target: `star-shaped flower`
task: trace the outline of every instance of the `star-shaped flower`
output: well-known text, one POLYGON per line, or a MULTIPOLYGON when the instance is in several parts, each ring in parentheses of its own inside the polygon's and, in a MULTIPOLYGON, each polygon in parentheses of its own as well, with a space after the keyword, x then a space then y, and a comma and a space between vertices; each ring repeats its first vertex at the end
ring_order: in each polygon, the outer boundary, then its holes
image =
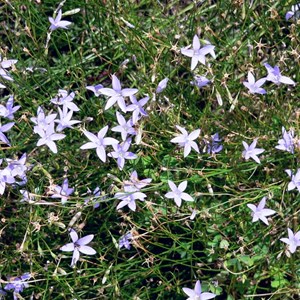
POLYGON ((183 48, 181 49, 181 53, 184 55, 192 58, 191 63, 191 70, 194 70, 199 62, 205 65, 205 55, 212 52, 214 49, 216 47, 210 44, 206 45, 201 48, 200 42, 198 37, 196 34, 193 39, 192 49, 189 49, 189 47, 183 48))
POLYGON ((65 245, 60 248, 61 251, 65 251, 68 252, 73 251, 73 255, 71 265, 71 267, 75 266, 80 257, 80 252, 84 254, 91 255, 93 255, 97 253, 94 249, 86 245, 89 243, 93 240, 94 236, 93 234, 89 235, 86 236, 79 239, 78 235, 75 230, 71 229, 70 231, 70 235, 72 240, 72 242, 65 245))
POLYGON ((123 246, 124 247, 129 250, 130 250, 131 246, 130 240, 134 238, 133 237, 131 233, 130 232, 124 235, 119 239, 119 244, 118 242, 119 248, 120 250, 123 246))
POLYGON ((256 206, 253 204, 247 204, 248 208, 250 208, 252 211, 252 218, 253 216, 252 222, 256 222, 260 219, 262 221, 267 225, 269 225, 268 221, 266 217, 272 215, 276 213, 276 211, 269 209, 264 208, 266 203, 266 197, 263 197, 261 201, 259 202, 258 206, 256 206))
POLYGON ((61 203, 64 204, 66 203, 70 195, 74 192, 74 188, 69 188, 68 184, 68 180, 69 179, 65 178, 63 183, 62 186, 60 186, 56 185, 54 188, 54 194, 50 197, 53 198, 59 198, 61 199, 61 203))
POLYGON ((289 250, 292 254, 293 253, 295 252, 297 247, 300 246, 300 231, 298 231, 295 235, 293 232, 289 227, 288 230, 288 238, 282 238, 279 240, 289 245, 289 250))
POLYGON ((258 163, 260 163, 260 161, 258 157, 256 156, 264 152, 265 150, 261 148, 256 148, 257 140, 257 138, 251 143, 250 147, 246 142, 242 141, 242 142, 245 149, 242 153, 242 155, 247 161, 250 157, 258 163))
POLYGON ((14 119, 14 115, 13 114, 21 107, 20 105, 14 106, 14 97, 11 95, 7 101, 6 106, 2 105, 0 105, 0 116, 4 117, 10 120, 12 120, 14 119))
POLYGON ((282 128, 282 132, 283 138, 278 141, 278 145, 274 147, 277 149, 290 152, 290 153, 294 153, 294 131, 295 130, 291 129, 287 132, 283 126, 282 128))
POLYGON ((137 155, 131 152, 126 151, 129 149, 131 143, 131 139, 129 138, 124 142, 120 144, 113 144, 114 151, 111 152, 107 155, 109 156, 117 159, 117 163, 120 170, 122 170, 124 166, 125 162, 125 159, 129 159, 129 160, 138 158, 137 157, 137 155))
POLYGON ((54 141, 63 139, 64 137, 65 139, 65 134, 60 134, 55 132, 54 127, 54 122, 53 122, 46 127, 47 128, 42 128, 38 126, 35 126, 35 133, 39 134, 40 136, 40 138, 37 143, 37 146, 47 145, 53 153, 57 153, 57 147, 54 141))
POLYGON ((75 94, 76 93, 72 92, 69 95, 68 92, 65 90, 59 89, 58 93, 56 97, 50 100, 53 103, 59 105, 63 105, 65 108, 65 106, 69 109, 73 111, 78 111, 80 110, 77 105, 72 102, 74 100, 75 94))
POLYGON ((190 297, 185 300, 205 300, 212 299, 216 297, 216 294, 210 293, 211 292, 206 292, 202 293, 202 290, 200 281, 198 280, 195 285, 195 288, 193 289, 187 288, 183 288, 184 293, 190 297))
POLYGON ((167 198, 173 198, 177 206, 180 207, 182 202, 182 200, 189 201, 194 201, 194 199, 188 194, 184 192, 187 186, 187 181, 182 181, 184 182, 180 183, 178 187, 177 187, 173 181, 169 180, 168 179, 168 184, 171 190, 171 192, 166 193, 165 196, 167 198))
POLYGON ((98 91, 102 94, 110 97, 107 102, 105 108, 105 110, 109 109, 112 106, 117 102, 120 108, 123 112, 126 112, 126 106, 124 97, 128 97, 133 95, 137 93, 138 89, 127 88, 123 89, 122 90, 121 84, 118 78, 114 75, 112 75, 112 88, 103 88, 98 91))
POLYGON ((176 127, 182 134, 176 137, 171 140, 172 143, 178 143, 180 147, 184 147, 184 157, 188 156, 192 148, 198 153, 199 153, 199 149, 197 144, 193 141, 196 139, 197 139, 200 133, 200 129, 199 129, 192 131, 189 135, 188 133, 184 128, 177 125, 176 126, 176 127))
POLYGON ((71 126, 80 123, 82 122, 77 120, 72 120, 73 110, 68 110, 67 106, 63 106, 63 110, 59 109, 61 108, 59 106, 58 108, 60 119, 57 119, 53 121, 57 123, 58 123, 56 130, 59 132, 63 131, 66 128, 74 128, 71 126))
POLYGON ((286 76, 281 75, 281 74, 280 70, 278 66, 275 66, 274 68, 269 65, 270 64, 265 63, 264 66, 266 67, 268 74, 266 78, 267 81, 270 81, 278 85, 279 85, 282 83, 284 84, 295 85, 295 83, 293 80, 286 76))
POLYGON ((132 186, 124 186, 124 192, 119 192, 115 194, 115 198, 120 199, 121 201, 116 208, 117 210, 126 206, 128 206, 130 210, 135 211, 136 209, 136 204, 135 200, 145 201, 144 200, 145 197, 146 199, 147 195, 146 194, 136 190, 136 188, 132 186))
POLYGON ((132 95, 131 97, 130 95, 130 100, 132 103, 127 106, 127 111, 132 111, 132 120, 133 124, 137 124, 135 123, 143 116, 149 116, 143 107, 147 102, 148 102, 149 98, 148 96, 143 98, 139 100, 138 101, 134 95, 132 95))
POLYGON ((104 162, 106 162, 106 153, 105 149, 107 145, 111 145, 118 144, 118 142, 116 139, 109 137, 105 137, 106 134, 108 130, 108 126, 104 126, 98 133, 97 136, 90 132, 86 131, 82 132, 86 135, 85 136, 91 141, 81 146, 80 149, 91 149, 96 148, 96 152, 99 158, 104 162))
POLYGON ((287 190, 289 191, 294 189, 297 188, 300 193, 300 169, 298 169, 295 175, 291 172, 293 171, 289 169, 286 169, 285 172, 291 177, 291 181, 289 182, 287 190))
POLYGON ((69 29, 67 27, 72 24, 71 22, 67 21, 63 21, 61 20, 62 16, 62 10, 60 9, 57 14, 57 15, 54 20, 52 17, 50 17, 48 18, 51 25, 49 28, 52 32, 53 31, 59 28, 65 29, 69 29))
POLYGON ((243 83, 248 89, 250 93, 255 94, 255 93, 262 94, 266 94, 266 90, 260 87, 265 83, 266 79, 267 78, 262 78, 256 81, 252 73, 249 70, 248 75, 248 81, 244 81, 243 83))
POLYGON ((121 134, 122 139, 124 142, 127 138, 127 135, 136 135, 136 131, 134 127, 133 126, 133 122, 131 118, 127 121, 125 119, 119 112, 116 112, 116 115, 119 125, 112 128, 111 130, 115 132, 120 132, 121 134))

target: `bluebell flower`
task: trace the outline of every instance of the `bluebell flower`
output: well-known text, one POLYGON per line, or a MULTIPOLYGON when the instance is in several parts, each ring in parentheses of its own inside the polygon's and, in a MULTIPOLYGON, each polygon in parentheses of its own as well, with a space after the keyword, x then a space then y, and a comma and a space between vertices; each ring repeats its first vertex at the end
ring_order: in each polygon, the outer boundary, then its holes
POLYGON ((205 77, 203 76, 196 75, 194 78, 194 81, 191 81, 190 84, 197 86, 199 88, 201 88, 208 85, 211 81, 205 77))
POLYGON ((0 105, 0 116, 4 117, 10 120, 13 120, 14 118, 14 113, 21 107, 20 105, 14 106, 14 97, 11 95, 7 101, 6 105, 0 105))
POLYGON ((61 20, 62 16, 62 10, 60 9, 57 14, 55 18, 55 19, 51 17, 48 18, 51 25, 49 28, 52 32, 53 31, 59 28, 66 29, 68 29, 68 25, 69 27, 72 23, 68 21, 65 21, 61 20))
POLYGON ((26 273, 21 276, 22 277, 17 277, 11 278, 9 279, 9 283, 5 285, 4 289, 7 290, 13 290, 13 294, 14 300, 18 300, 19 299, 18 294, 20 294, 25 288, 29 287, 29 285, 26 281, 27 279, 28 281, 31 277, 30 273, 26 273))
POLYGON ((290 153, 294 153, 294 147, 295 149, 294 142, 294 131, 295 130, 291 129, 287 132, 283 126, 282 128, 282 132, 283 138, 278 141, 278 145, 274 147, 277 149, 290 152, 290 153))
POLYGON ((179 146, 184 148, 184 157, 188 156, 192 148, 198 153, 199 153, 199 148, 195 141, 193 140, 197 139, 200 133, 200 129, 198 129, 193 131, 189 134, 186 130, 186 129, 178 125, 176 125, 176 127, 182 134, 172 139, 171 140, 172 143, 177 143, 180 145, 179 146))
POLYGON ((69 188, 68 184, 68 180, 69 179, 65 178, 63 183, 62 186, 57 186, 59 185, 54 186, 54 194, 50 197, 53 198, 59 198, 61 199, 61 203, 64 204, 66 203, 70 195, 74 192, 74 188, 69 188))
POLYGON ((124 247, 129 250, 131 247, 130 241, 133 237, 131 233, 130 232, 122 236, 119 240, 119 248, 120 250, 123 246, 124 247))
POLYGON ((96 251, 91 247, 86 245, 88 244, 93 240, 94 236, 93 234, 85 236, 81 238, 78 237, 78 235, 75 230, 71 229, 70 232, 70 236, 72 240, 72 242, 65 245, 60 248, 61 251, 71 252, 72 250, 73 254, 71 263, 71 267, 75 266, 80 257, 80 252, 84 254, 91 255, 96 255, 96 251))
POLYGON ((84 135, 91 141, 87 143, 86 143, 79 148, 82 149, 91 149, 96 148, 96 152, 99 158, 104 162, 106 162, 106 153, 105 149, 107 145, 112 145, 120 143, 116 139, 109 137, 105 137, 106 134, 108 130, 108 126, 104 126, 98 133, 96 137, 96 135, 92 133, 87 131, 83 131, 84 135))
POLYGON ((256 148, 257 140, 258 139, 254 139, 250 146, 245 142, 243 141, 242 143, 245 149, 242 153, 242 155, 247 161, 250 157, 251 158, 258 163, 260 163, 260 161, 258 157, 256 156, 264 152, 265 150, 261 148, 256 148))
POLYGON ((267 78, 262 78, 256 81, 252 73, 249 70, 248 75, 248 81, 244 81, 243 83, 245 87, 246 86, 251 94, 256 94, 254 93, 261 94, 266 94, 266 90, 260 87, 265 83, 266 79, 267 78))
POLYGON ((269 65, 270 64, 265 63, 264 66, 266 67, 268 74, 266 78, 267 81, 270 81, 278 85, 282 84, 280 83, 291 85, 295 85, 295 83, 293 80, 286 76, 281 75, 281 74, 280 70, 278 66, 275 66, 274 68, 269 65))
POLYGON ((112 88, 103 88, 98 91, 102 94, 110 97, 107 102, 105 108, 105 110, 109 109, 112 106, 117 102, 117 103, 122 111, 124 112, 128 111, 126 109, 125 98, 133 95, 137 93, 138 89, 127 88, 123 89, 122 89, 120 81, 115 75, 112 75, 112 88))
POLYGON ((195 285, 195 288, 193 289, 187 288, 183 288, 183 292, 190 297, 188 298, 186 299, 188 300, 205 300, 212 299, 216 297, 216 294, 215 294, 208 292, 202 292, 201 284, 199 280, 198 280, 195 285))
POLYGON ((107 155, 116 159, 117 159, 117 163, 120 170, 122 170, 124 166, 125 162, 125 158, 127 160, 137 159, 137 155, 131 152, 128 152, 131 142, 131 139, 127 139, 126 141, 120 144, 114 144, 111 146, 115 149, 107 155))
POLYGON ((219 143, 223 140, 219 138, 219 134, 218 133, 214 133, 216 134, 211 135, 211 139, 204 139, 206 146, 204 150, 204 152, 208 153, 209 154, 215 154, 219 152, 223 149, 223 146, 219 143))
POLYGON ((210 44, 206 45, 201 48, 200 41, 197 35, 195 35, 193 39, 192 48, 193 49, 189 49, 189 47, 186 47, 181 49, 181 53, 186 56, 191 57, 191 70, 194 70, 199 62, 205 65, 206 64, 205 60, 205 56, 210 53, 213 53, 215 46, 214 46, 210 44))

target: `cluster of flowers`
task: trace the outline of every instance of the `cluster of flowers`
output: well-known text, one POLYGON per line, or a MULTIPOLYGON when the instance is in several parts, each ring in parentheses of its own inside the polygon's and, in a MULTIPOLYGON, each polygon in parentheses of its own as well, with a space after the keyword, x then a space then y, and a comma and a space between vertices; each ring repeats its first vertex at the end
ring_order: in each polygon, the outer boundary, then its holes
POLYGON ((248 81, 244 81, 243 83, 248 89, 251 94, 256 94, 254 93, 261 94, 267 94, 266 90, 261 87, 266 81, 269 81, 275 83, 276 85, 285 84, 291 85, 295 85, 295 83, 293 80, 286 76, 281 75, 281 74, 280 70, 278 66, 275 66, 274 68, 267 63, 263 64, 267 70, 268 74, 267 77, 264 77, 256 81, 254 76, 249 70, 248 75, 248 81))
MULTIPOLYGON (((109 127, 105 125, 96 135, 86 130, 82 132, 90 140, 79 148, 82 149, 96 149, 97 155, 101 161, 106 162, 106 156, 116 158, 120 171, 124 167, 125 159, 136 159, 137 155, 128 151, 131 144, 131 137, 138 134, 134 126, 141 118, 147 116, 144 107, 149 100, 148 96, 138 101, 135 95, 139 89, 127 88, 122 89, 120 81, 116 76, 112 74, 112 88, 104 88, 101 84, 85 87, 97 96, 103 95, 109 97, 105 106, 105 111, 116 104, 124 114, 131 111, 132 115, 127 121, 119 111, 115 112, 118 125, 110 129, 121 134, 121 142, 111 137, 106 137, 109 127), (112 146, 114 150, 106 154, 106 146, 112 146)), ((57 147, 54 141, 63 139, 65 134, 59 133, 82 121, 72 120, 73 113, 80 110, 73 102, 75 93, 60 89, 55 97, 50 101, 57 106, 60 119, 56 119, 57 113, 46 115, 42 108, 38 107, 37 116, 30 119, 35 124, 34 132, 40 136, 36 146, 47 145, 52 152, 57 153, 57 147)), ((152 182, 150 178, 139 180, 137 172, 133 171, 129 180, 124 182, 122 191, 115 194, 115 198, 120 200, 117 210, 127 206, 132 212, 136 210, 136 200, 144 201, 147 195, 141 190, 152 182)), ((26 175, 27 168, 26 163, 26 153, 19 160, 6 159, 7 166, 0 170, 0 195, 4 193, 6 184, 25 184, 27 180, 26 175)), ((281 74, 278 66, 272 67, 266 63, 264 63, 269 75, 256 81, 252 73, 248 71, 248 81, 242 83, 248 88, 250 93, 266 94, 266 91, 261 87, 267 80, 277 85, 282 84, 296 85, 293 80, 281 74)), ((91 255, 97 254, 95 250, 87 245, 93 240, 94 235, 88 235, 80 238, 74 229, 70 229, 70 235, 72 242, 61 247, 60 251, 73 252, 71 267, 75 266, 80 257, 80 253, 91 255)), ((191 71, 195 69, 198 63, 206 64, 206 55, 210 54, 215 59, 214 46, 204 39, 202 48, 199 39, 196 34, 193 39, 192 48, 189 46, 181 49, 182 54, 191 58, 191 71)), ((188 156, 192 148, 199 154, 199 148, 195 141, 200 136, 200 128, 189 133, 182 127, 178 125, 176 127, 182 134, 172 139, 171 143, 176 143, 184 149, 184 157, 188 156)), ((165 198, 172 198, 179 208, 183 201, 194 201, 190 195, 184 192, 187 187, 187 181, 183 181, 178 186, 169 179, 168 184, 171 190, 165 194, 165 198)), ((273 210, 265 208, 266 198, 265 196, 257 206, 248 203, 248 207, 252 210, 253 222, 261 220, 268 226, 267 217, 277 213, 273 210)), ((18 278, 10 279, 9 283, 3 289, 8 290, 13 290, 15 300, 19 294, 28 285, 26 281, 31 278, 31 274, 25 274, 18 278)), ((216 295, 212 293, 202 292, 200 281, 198 279, 194 289, 183 288, 184 293, 188 295, 190 299, 213 299, 216 295)), ((67 177, 61 186, 55 186, 52 198, 60 198, 64 205, 75 189, 69 187, 67 177)), ((222 150, 221 140, 217 132, 208 139, 204 138, 205 145, 203 152, 215 154, 222 150)), ((277 149, 293 152, 295 147, 293 130, 287 132, 283 127, 283 139, 278 141, 277 149)), ((21 106, 13 106, 14 99, 11 95, 5 105, 0 105, 0 116, 13 121, 14 114, 21 106)), ((262 153, 265 149, 256 148, 257 139, 249 146, 245 141, 243 144, 245 149, 242 155, 246 160, 251 158, 260 163, 257 155, 262 153)), ((61 20, 63 12, 59 9, 55 18, 50 17, 50 32, 60 28, 67 29, 71 22, 61 20)), ((17 60, 3 60, 0 56, 0 76, 7 81, 14 81, 7 69, 13 67, 17 60)), ((289 239, 282 237, 281 241, 289 245, 289 249, 292 254, 300 244, 300 231, 295 234, 288 228, 289 239)), ((294 176, 291 170, 285 170, 292 179, 288 186, 288 191, 297 188, 300 192, 300 168, 294 176)), ((10 130, 14 126, 14 121, 0 126, 0 139, 4 144, 11 145, 4 133, 10 130)), ((132 233, 128 232, 119 239, 119 248, 125 247, 130 250, 130 242, 133 238, 132 233)), ((200 88, 208 84, 210 80, 203 76, 195 76, 195 81, 190 82, 200 88)), ((98 186, 93 192, 91 197, 85 198, 85 203, 102 196, 98 186)), ((296 5, 286 14, 286 20, 296 16, 300 6, 296 5)), ((168 78, 164 78, 158 85, 156 93, 162 92, 167 86, 168 78)), ((27 191, 21 190, 23 197, 22 201, 29 201, 32 197, 27 191)), ((100 203, 96 202, 93 207, 98 207, 100 203)), ((4 291, 0 290, 0 294, 5 295, 4 291)), ((1 83, 0 88, 6 88, 1 83)), ((0 159, 0 166, 4 160, 0 159)))

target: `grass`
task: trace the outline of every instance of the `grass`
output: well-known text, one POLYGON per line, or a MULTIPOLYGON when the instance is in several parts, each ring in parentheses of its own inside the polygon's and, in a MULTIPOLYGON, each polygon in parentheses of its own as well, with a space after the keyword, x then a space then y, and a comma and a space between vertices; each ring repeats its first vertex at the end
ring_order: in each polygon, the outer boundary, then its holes
MULTIPOLYGON (((293 3, 289 1, 254 1, 251 6, 245 1, 130 1, 64 1, 63 12, 80 8, 80 12, 62 18, 73 23, 68 30, 54 30, 47 45, 48 19, 53 13, 53 1, 4 1, 0 8, 2 57, 19 60, 11 72, 14 82, 0 81, 8 87, 1 90, 1 104, 5 103, 10 93, 21 108, 15 115, 15 125, 7 134, 12 146, 1 144, 0 158, 17 158, 27 152, 28 182, 24 188, 36 196, 34 203, 21 202, 20 187, 8 185, 0 200, 0 274, 3 288, 11 276, 20 276, 28 271, 32 275, 28 287, 20 294, 26 299, 187 299, 182 287, 193 288, 197 280, 201 280, 203 290, 217 294, 216 299, 299 299, 299 250, 291 255, 280 238, 287 237, 287 228, 299 231, 299 191, 286 191, 290 179, 283 170, 299 168, 299 148, 293 154, 275 149, 283 126, 288 130, 293 127, 296 135, 300 135, 298 98, 299 86, 265 84, 267 95, 250 95, 242 83, 251 69, 257 79, 267 75, 263 62, 279 66, 283 74, 299 83, 299 21, 285 21, 284 16, 293 3), (139 88, 138 99, 150 95, 147 107, 148 117, 140 120, 137 128, 143 136, 140 143, 133 143, 130 149, 139 156, 137 160, 126 161, 124 169, 120 171, 115 160, 110 157, 106 163, 100 161, 94 149, 81 151, 81 146, 88 141, 83 133, 84 129, 96 133, 106 125, 116 126, 116 106, 104 111, 107 97, 96 97, 85 86, 100 84, 111 88, 111 74, 119 77, 123 87, 139 88), (82 123, 64 131, 66 138, 57 142, 58 154, 53 154, 47 146, 37 147, 38 135, 34 133, 30 118, 36 116, 38 106, 42 106, 47 114, 57 110, 49 100, 57 95, 58 88, 76 92, 74 101, 81 110, 72 117, 82 123), (115 210, 119 201, 113 197, 135 169, 140 179, 151 178, 153 182, 143 191, 148 195, 145 202, 137 201, 136 213, 127 209, 115 210), (180 53, 180 49, 190 44, 195 34, 215 45, 216 59, 207 56, 210 65, 199 65, 193 73, 190 69, 190 59, 180 53), (94 256, 82 255, 75 268, 70 267, 72 253, 58 250, 69 241, 68 228, 74 228, 81 236, 96 235, 90 245, 98 252, 94 256), (201 153, 192 152, 184 159, 182 150, 169 141, 177 134, 176 124, 185 127, 188 132, 201 128, 201 134, 197 140, 201 153), (196 200, 192 203, 184 201, 180 208, 164 196, 169 190, 168 179, 177 183, 188 180, 187 192, 196 200), (264 196, 268 196, 267 207, 278 212, 269 219, 269 227, 259 221, 254 224, 247 203, 257 204, 264 196), (259 156, 262 164, 242 159, 242 140, 249 144, 258 137, 258 147, 266 150, 259 156), (51 197, 50 188, 62 184, 65 177, 75 191, 65 205, 51 197), (213 156, 203 152, 204 139, 217 132, 222 139, 223 150, 213 156), (94 190, 99 185, 106 201, 99 198, 100 207, 95 209, 92 202, 85 204, 88 189, 94 190), (190 84, 194 74, 206 75, 213 83, 201 90, 190 84), (118 239, 129 231, 133 234, 131 250, 117 248, 118 239), (154 93, 158 84, 165 77, 170 78, 167 87, 161 94, 154 93), (26 72, 27 67, 45 68, 47 72, 26 72), (189 219, 193 209, 198 212, 194 220, 189 219), (136 26, 131 29, 126 22, 136 26)), ((120 139, 120 135, 109 130, 108 135, 120 139)), ((1 117, 1 123, 6 124, 7 120, 1 117)))

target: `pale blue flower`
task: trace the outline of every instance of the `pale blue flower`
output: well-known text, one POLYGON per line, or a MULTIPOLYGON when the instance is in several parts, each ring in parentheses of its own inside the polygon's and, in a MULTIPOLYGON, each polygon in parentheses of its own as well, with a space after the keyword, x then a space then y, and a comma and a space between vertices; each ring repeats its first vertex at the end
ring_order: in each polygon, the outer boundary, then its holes
POLYGON ((245 149, 242 153, 242 155, 247 161, 250 157, 251 158, 258 163, 260 163, 260 161, 258 157, 256 156, 264 152, 265 150, 261 148, 256 148, 257 141, 257 137, 251 144, 250 147, 246 142, 242 141, 242 142, 245 149))
POLYGON ((72 242, 65 245, 60 248, 61 251, 71 252, 72 250, 73 254, 71 263, 71 267, 75 266, 80 257, 80 252, 84 254, 90 255, 94 255, 97 253, 94 249, 86 245, 88 244, 93 240, 94 236, 93 234, 89 235, 86 236, 79 239, 78 235, 75 230, 71 229, 70 232, 70 236, 72 240, 72 242))
POLYGON ((117 210, 126 206, 128 206, 130 210, 135 211, 136 209, 136 200, 144 201, 144 197, 145 199, 147 196, 147 195, 139 191, 137 191, 135 187, 129 186, 124 186, 124 192, 119 192, 115 194, 115 198, 121 200, 116 209, 118 209, 117 210))
POLYGON ((288 238, 282 238, 279 240, 289 245, 289 250, 292 254, 293 253, 295 252, 297 247, 300 246, 300 231, 299 231, 294 234, 292 230, 289 227, 288 230, 288 238))
POLYGON ((57 186, 59 185, 54 186, 54 194, 50 197, 53 198, 60 198, 62 204, 65 204, 69 198, 70 195, 74 192, 74 188, 69 188, 68 184, 68 180, 69 179, 65 178, 63 183, 62 186, 57 186))
POLYGON ((171 190, 171 192, 166 193, 165 196, 167 198, 173 198, 177 206, 180 207, 182 202, 182 200, 189 201, 194 201, 194 199, 188 194, 184 192, 187 186, 187 181, 184 181, 179 184, 178 187, 177 187, 173 181, 169 180, 168 179, 168 184, 171 190))
POLYGON ((182 134, 172 139, 171 140, 172 143, 178 143, 180 147, 184 147, 184 157, 188 156, 192 148, 198 153, 199 153, 199 148, 195 141, 193 140, 197 139, 200 133, 200 129, 195 130, 193 131, 189 134, 184 128, 179 126, 180 125, 176 125, 176 127, 182 134))
POLYGON ((54 122, 52 122, 45 128, 37 126, 35 126, 35 133, 39 134, 40 138, 37 143, 37 146, 47 145, 49 148, 53 153, 57 153, 57 147, 54 141, 63 139, 64 137, 65 139, 65 134, 59 134, 54 131, 54 122))
POLYGON ((149 98, 148 96, 143 98, 139 100, 138 101, 134 95, 132 95, 131 97, 130 95, 130 100, 132 103, 127 106, 127 111, 132 111, 132 118, 133 124, 137 124, 135 123, 143 116, 149 116, 143 107, 147 102, 148 102, 149 98))
POLYGON ((122 89, 120 81, 115 75, 112 75, 112 88, 103 88, 99 90, 99 93, 110 97, 107 102, 105 108, 105 110, 109 109, 112 106, 117 102, 120 108, 123 112, 127 112, 125 101, 125 97, 128 97, 133 95, 137 93, 139 89, 135 89, 129 88, 122 89))
POLYGON ((277 149, 290 152, 290 153, 294 153, 294 131, 295 130, 291 129, 287 132, 283 126, 282 128, 282 132, 283 138, 278 141, 278 145, 274 147, 277 149))
POLYGON ((120 132, 121 134, 122 140, 124 141, 126 140, 128 135, 136 135, 136 131, 134 127, 133 126, 134 124, 131 118, 127 122, 125 119, 117 110, 116 115, 119 125, 112 128, 111 130, 115 132, 120 132))
POLYGON ((291 85, 295 85, 295 83, 293 80, 286 76, 281 75, 281 74, 280 70, 278 66, 275 66, 274 68, 269 65, 270 64, 265 63, 264 66, 266 67, 268 74, 266 78, 267 81, 270 81, 278 85, 282 84, 280 83, 291 85))
POLYGON ((287 190, 289 191, 294 189, 297 188, 300 193, 300 169, 297 170, 296 174, 293 174, 292 171, 293 170, 287 169, 285 171, 291 178, 291 180, 289 184, 288 183, 288 187, 287 190))
POLYGON ((116 159, 117 159, 117 163, 120 170, 122 170, 124 166, 125 162, 125 158, 127 160, 137 159, 137 155, 131 152, 126 151, 129 149, 131 143, 131 139, 127 139, 126 141, 120 144, 113 144, 114 151, 111 152, 107 155, 116 159))
POLYGON ((59 109, 61 108, 59 106, 58 108, 60 119, 55 119, 54 122, 58 123, 56 130, 59 132, 63 131, 66 128, 73 128, 72 126, 76 124, 81 123, 81 121, 75 120, 71 120, 73 115, 73 110, 68 110, 68 108, 67 106, 63 106, 63 110, 59 109))
POLYGON ((101 95, 100 90, 101 88, 102 90, 103 86, 102 84, 98 84, 94 86, 86 86, 86 90, 87 89, 93 92, 96 97, 99 97, 101 95))
POLYGON ((4 132, 6 132, 10 130, 14 125, 15 123, 13 122, 11 122, 1 126, 1 123, 0 126, 0 141, 1 141, 6 144, 10 146, 10 143, 6 136, 5 137, 4 132))
POLYGON ((193 85, 198 86, 196 87, 201 88, 207 85, 211 82, 210 80, 203 76, 196 75, 194 78, 194 81, 189 82, 193 85))
POLYGON ((181 49, 181 53, 184 55, 192 58, 191 63, 191 70, 194 70, 199 62, 205 65, 206 64, 205 59, 205 55, 212 52, 214 49, 216 47, 210 44, 206 45, 201 48, 201 47, 199 39, 197 35, 195 35, 193 39, 192 49, 189 49, 189 47, 183 48, 181 49))
POLYGON ((13 290, 13 296, 14 300, 16 300, 20 299, 18 295, 19 294, 26 288, 30 286, 29 285, 26 281, 27 279, 28 281, 31 277, 30 273, 26 273, 19 277, 10 278, 9 281, 9 283, 5 285, 4 289, 7 290, 13 290))
POLYGON ((129 250, 131 248, 130 241, 133 237, 131 233, 130 232, 122 236, 119 240, 119 248, 120 250, 123 246, 124 247, 129 250))
POLYGON ((56 97, 50 100, 53 103, 57 105, 62 105, 66 107, 70 110, 74 111, 78 111, 80 110, 77 105, 73 103, 74 98, 76 93, 72 92, 69 95, 68 92, 65 90, 59 89, 58 93, 56 97))
POLYGON ((156 92, 157 93, 161 93, 167 86, 167 84, 169 80, 168 78, 164 78, 164 79, 160 81, 157 87, 156 92))
POLYGON ((265 83, 266 79, 267 78, 262 78, 257 81, 255 81, 255 79, 252 73, 249 70, 248 75, 248 81, 244 81, 243 83, 248 89, 250 93, 255 94, 255 93, 260 94, 266 94, 266 90, 260 87, 265 83))
POLYGON ((299 18, 300 14, 300 3, 294 5, 292 5, 291 10, 292 11, 288 11, 285 16, 285 19, 288 20, 292 18, 295 19, 299 18))
POLYGON ((269 225, 268 220, 266 217, 270 216, 276 213, 277 212, 271 209, 266 209, 265 206, 267 197, 263 197, 261 201, 259 202, 258 206, 256 206, 253 204, 247 204, 248 208, 250 208, 252 211, 252 218, 253 216, 252 222, 257 222, 259 219, 267 225, 269 225))
POLYGON ((0 116, 4 117, 10 120, 13 120, 14 118, 14 113, 21 107, 20 105, 14 106, 14 98, 11 94, 9 98, 7 101, 6 105, 0 105, 0 116))
POLYGON ((187 288, 183 288, 184 293, 190 297, 185 300, 207 300, 212 299, 216 297, 216 294, 210 293, 211 292, 206 292, 202 293, 202 290, 200 281, 198 280, 195 285, 195 288, 193 289, 187 288))
POLYGON ((96 148, 96 152, 99 158, 104 162, 106 162, 106 152, 105 150, 106 146, 111 145, 118 144, 118 140, 115 139, 110 137, 105 137, 106 134, 108 130, 108 126, 104 126, 98 133, 97 136, 92 133, 87 131, 83 131, 84 135, 91 141, 81 146, 80 149, 91 149, 96 148))
POLYGON ((60 9, 57 14, 57 15, 54 20, 52 17, 50 17, 48 18, 51 25, 49 28, 52 32, 53 31, 59 28, 66 29, 68 29, 68 25, 69 27, 72 23, 68 21, 63 21, 61 20, 62 16, 62 10, 60 9))

